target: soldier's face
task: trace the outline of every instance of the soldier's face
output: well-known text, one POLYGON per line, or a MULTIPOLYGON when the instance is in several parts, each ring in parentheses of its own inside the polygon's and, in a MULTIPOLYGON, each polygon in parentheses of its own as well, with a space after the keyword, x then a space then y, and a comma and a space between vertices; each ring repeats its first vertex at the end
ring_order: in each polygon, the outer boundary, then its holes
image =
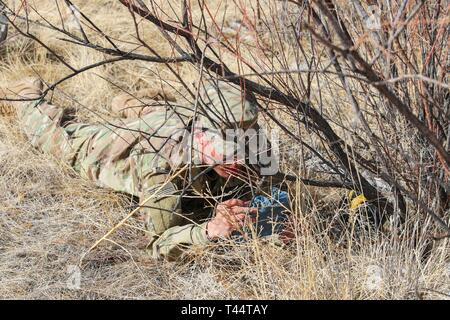
POLYGON ((235 175, 239 172, 241 165, 236 163, 232 163, 234 164, 227 164, 217 165, 214 167, 214 171, 220 176, 224 178, 227 178, 231 176, 235 175))

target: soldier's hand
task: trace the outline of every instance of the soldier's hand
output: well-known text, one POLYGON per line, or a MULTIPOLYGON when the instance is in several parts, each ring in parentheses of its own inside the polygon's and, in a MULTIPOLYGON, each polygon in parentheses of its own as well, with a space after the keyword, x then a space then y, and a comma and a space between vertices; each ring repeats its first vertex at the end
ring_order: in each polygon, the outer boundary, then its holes
POLYGON ((216 240, 220 238, 225 238, 229 237, 232 232, 239 229, 244 225, 245 221, 249 214, 257 214, 257 208, 252 208, 248 207, 248 203, 238 199, 230 199, 219 204, 216 209, 215 217, 208 222, 207 227, 207 232, 209 240, 216 240))

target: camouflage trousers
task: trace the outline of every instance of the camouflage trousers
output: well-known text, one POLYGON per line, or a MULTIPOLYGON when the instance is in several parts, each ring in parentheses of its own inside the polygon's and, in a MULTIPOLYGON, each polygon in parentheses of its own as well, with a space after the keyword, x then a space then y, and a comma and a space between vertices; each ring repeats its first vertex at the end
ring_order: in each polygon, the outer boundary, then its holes
MULTIPOLYGON (((23 130, 28 137, 33 146, 45 152, 56 156, 70 162, 74 160, 75 153, 80 153, 79 147, 85 143, 87 139, 91 138, 99 133, 105 126, 79 123, 71 123, 67 113, 64 109, 44 101, 37 104, 34 102, 26 102, 16 103, 17 114, 22 125, 23 130), (72 135, 77 132, 76 136, 72 135)), ((112 100, 111 109, 112 114, 119 118, 134 119, 138 118, 152 111, 151 103, 156 100, 163 99, 169 101, 176 101, 173 96, 157 90, 141 90, 132 96, 127 94, 119 95, 112 100)), ((104 140, 110 140, 106 134, 104 140)), ((79 162, 83 162, 81 158, 79 162)))

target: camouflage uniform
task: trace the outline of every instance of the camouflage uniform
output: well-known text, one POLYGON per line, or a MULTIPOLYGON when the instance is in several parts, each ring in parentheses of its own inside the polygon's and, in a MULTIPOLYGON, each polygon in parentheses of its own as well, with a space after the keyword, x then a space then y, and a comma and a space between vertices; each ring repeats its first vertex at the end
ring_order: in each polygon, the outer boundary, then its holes
MULTIPOLYGON (((213 195, 218 196, 223 193, 225 187, 236 185, 236 181, 227 181, 212 172, 208 174, 200 174, 205 168, 201 166, 193 166, 190 171, 175 161, 184 152, 183 143, 190 139, 189 124, 193 117, 193 108, 172 104, 173 97, 162 96, 164 104, 158 103, 157 97, 137 99, 122 96, 113 100, 112 108, 115 113, 127 117, 108 124, 90 124, 74 123, 67 120, 63 109, 43 101, 14 103, 23 129, 33 145, 44 152, 52 154, 66 161, 84 178, 94 181, 98 186, 111 188, 115 190, 139 197, 148 230, 152 236, 149 248, 153 257, 164 257, 170 260, 175 259, 190 245, 204 245, 210 243, 206 234, 206 220, 212 216, 215 202, 219 202, 206 195, 206 188, 213 195), (197 178, 190 183, 189 175, 197 178)), ((208 88, 203 99, 208 99, 210 106, 218 112, 215 117, 207 117, 205 123, 212 124, 220 114, 225 115, 229 124, 249 125, 256 122, 257 113, 255 104, 243 98, 236 88, 221 85, 220 90, 208 88), (217 104, 223 98, 227 107, 217 104)), ((29 79, 11 91, 24 98, 33 98, 39 96, 42 84, 38 81, 29 79)))

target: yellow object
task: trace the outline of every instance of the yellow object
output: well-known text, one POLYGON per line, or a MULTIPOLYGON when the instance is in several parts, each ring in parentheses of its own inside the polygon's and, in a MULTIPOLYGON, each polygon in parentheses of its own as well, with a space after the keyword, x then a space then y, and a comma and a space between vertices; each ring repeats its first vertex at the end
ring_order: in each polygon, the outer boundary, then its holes
POLYGON ((348 196, 349 202, 349 206, 351 210, 354 210, 358 208, 367 201, 366 197, 362 194, 358 195, 355 194, 357 193, 353 190, 349 192, 348 196))

